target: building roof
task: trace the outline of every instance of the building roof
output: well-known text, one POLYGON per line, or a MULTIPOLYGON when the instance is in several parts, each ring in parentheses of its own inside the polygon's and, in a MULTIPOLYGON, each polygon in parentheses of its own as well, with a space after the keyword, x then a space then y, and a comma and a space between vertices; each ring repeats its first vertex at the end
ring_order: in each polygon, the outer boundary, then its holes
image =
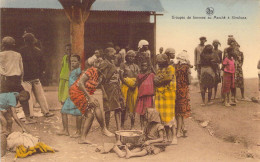
MULTIPOLYGON (((94 11, 143 11, 152 12, 150 11, 159 12, 163 12, 164 10, 161 4, 160 0, 96 0, 92 6, 91 10, 94 11)), ((59 0, 0 0, 0 8, 23 8, 44 9, 62 9, 62 5, 57 1, 59 0)))

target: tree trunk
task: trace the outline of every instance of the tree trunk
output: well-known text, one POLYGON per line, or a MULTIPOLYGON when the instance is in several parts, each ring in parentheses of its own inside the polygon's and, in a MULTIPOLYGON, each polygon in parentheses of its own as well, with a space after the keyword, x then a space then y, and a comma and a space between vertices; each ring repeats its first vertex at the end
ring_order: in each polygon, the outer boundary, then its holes
POLYGON ((72 54, 76 54, 80 56, 81 60, 81 67, 84 69, 85 56, 84 51, 84 26, 85 22, 81 22, 79 23, 75 22, 71 22, 70 26, 71 30, 70 29, 71 35, 72 52, 72 54))

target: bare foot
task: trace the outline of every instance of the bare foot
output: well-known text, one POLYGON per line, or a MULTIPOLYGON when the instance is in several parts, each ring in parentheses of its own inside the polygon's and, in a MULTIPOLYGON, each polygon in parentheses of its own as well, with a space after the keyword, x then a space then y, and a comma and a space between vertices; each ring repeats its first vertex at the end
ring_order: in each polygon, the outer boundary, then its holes
POLYGON ((177 136, 176 134, 177 138, 182 137, 182 136, 181 132, 177 132, 177 136))
POLYGON ((126 154, 125 158, 128 159, 131 157, 132 157, 132 153, 131 152, 126 145, 125 150, 126 150, 126 154))
POLYGON ((211 101, 206 104, 210 105, 213 105, 215 103, 211 101))
POLYGON ((177 145, 177 137, 174 137, 172 140, 171 144, 173 145, 177 145))
POLYGON ((122 151, 118 148, 119 147, 115 145, 113 148, 113 149, 117 154, 120 158, 122 158, 126 156, 126 153, 122 151))
POLYGON ((63 130, 59 132, 58 131, 57 135, 62 136, 69 136, 69 132, 64 130, 63 130))
POLYGON ((202 103, 201 106, 206 106, 206 104, 204 103, 202 103))
POLYGON ((78 142, 78 144, 91 144, 93 143, 85 139, 79 139, 78 142))
POLYGON ((231 105, 229 103, 225 103, 225 107, 230 107, 231 105))
POLYGON ((103 135, 110 137, 114 137, 116 135, 112 133, 105 128, 102 130, 103 135))
POLYGON ((81 133, 77 132, 69 137, 73 138, 77 138, 80 137, 81 133))
POLYGON ((29 118, 26 118, 25 123, 26 124, 33 124, 37 123, 37 121, 29 118))

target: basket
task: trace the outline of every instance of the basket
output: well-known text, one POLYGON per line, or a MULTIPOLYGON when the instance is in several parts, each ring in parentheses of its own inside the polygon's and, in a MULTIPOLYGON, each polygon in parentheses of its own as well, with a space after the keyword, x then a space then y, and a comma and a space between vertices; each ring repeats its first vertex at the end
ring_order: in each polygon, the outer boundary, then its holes
POLYGON ((116 134, 116 138, 117 140, 119 139, 123 145, 127 144, 128 143, 134 144, 138 144, 139 140, 143 134, 143 131, 139 130, 119 130, 121 131, 116 131, 115 134, 116 134))

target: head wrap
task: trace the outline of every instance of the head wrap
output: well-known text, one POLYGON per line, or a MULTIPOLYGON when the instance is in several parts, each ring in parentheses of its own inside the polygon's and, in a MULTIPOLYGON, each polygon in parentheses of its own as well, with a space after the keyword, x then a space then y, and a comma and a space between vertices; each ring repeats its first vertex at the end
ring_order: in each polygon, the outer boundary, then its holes
POLYGON ((207 41, 206 37, 203 36, 198 39, 202 40, 206 40, 207 41))
POLYGON ((116 50, 114 48, 110 47, 109 47, 105 49, 104 53, 104 57, 108 57, 111 53, 115 54, 116 52, 116 50))
POLYGON ((219 42, 220 41, 216 39, 215 41, 214 39, 212 44, 216 43, 220 45, 222 44, 219 42))
POLYGON ((4 46, 8 45, 6 46, 14 46, 15 45, 15 41, 14 38, 10 37, 11 36, 7 36, 3 38, 2 41, 2 45, 4 46))
POLYGON ((149 45, 149 42, 145 40, 140 40, 138 44, 138 47, 139 49, 146 45, 149 45))
POLYGON ((169 59, 167 55, 165 54, 161 54, 157 55, 157 62, 162 62, 169 61, 169 59))
POLYGON ((126 53, 126 56, 135 56, 136 55, 135 52, 136 51, 130 50, 126 53))
POLYGON ((154 108, 147 108, 147 113, 146 111, 147 115, 147 118, 148 122, 155 122, 160 123, 161 122, 160 117, 160 115, 158 111, 154 108))
POLYGON ((26 42, 31 43, 35 43, 37 41, 34 35, 35 34, 29 33, 27 33, 23 35, 23 37, 25 41, 26 42))
POLYGON ((178 62, 178 63, 183 64, 188 64, 189 62, 189 56, 186 50, 183 50, 182 52, 178 54, 176 58, 178 62))
POLYGON ((165 54, 174 53, 175 55, 175 49, 171 48, 167 48, 165 51, 165 54))

